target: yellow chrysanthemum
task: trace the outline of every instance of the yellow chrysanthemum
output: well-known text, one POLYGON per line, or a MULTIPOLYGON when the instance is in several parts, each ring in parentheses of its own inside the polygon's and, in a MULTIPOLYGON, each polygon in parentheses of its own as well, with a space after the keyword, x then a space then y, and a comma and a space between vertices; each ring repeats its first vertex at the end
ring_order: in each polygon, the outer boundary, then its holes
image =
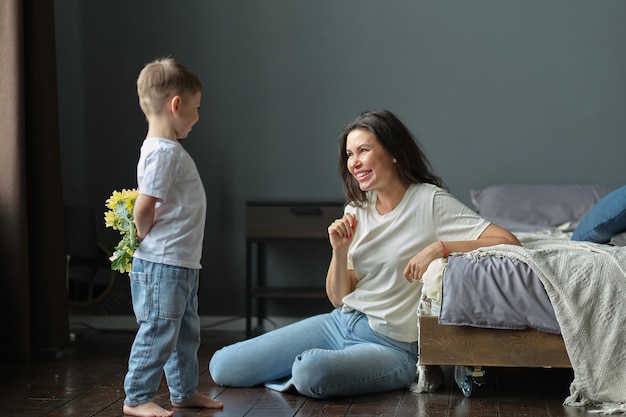
POLYGON ((111 197, 106 200, 106 207, 112 210, 114 210, 117 205, 118 201, 122 200, 122 196, 121 192, 117 191, 113 191, 111 197))
POLYGON ((126 203, 127 208, 131 213, 134 207, 134 204, 139 194, 137 189, 134 189, 130 190, 123 190, 124 199, 126 203))
POLYGON ((115 212, 113 211, 108 211, 106 212, 105 213, 105 218, 104 216, 106 228, 107 227, 114 228, 114 226, 116 222, 115 212))
POLYGON ((129 210, 133 207, 135 201, 138 195, 138 189, 133 189, 129 190, 127 189, 123 189, 119 191, 114 190, 110 198, 106 200, 106 207, 112 210, 116 208, 118 202, 123 201, 129 210))

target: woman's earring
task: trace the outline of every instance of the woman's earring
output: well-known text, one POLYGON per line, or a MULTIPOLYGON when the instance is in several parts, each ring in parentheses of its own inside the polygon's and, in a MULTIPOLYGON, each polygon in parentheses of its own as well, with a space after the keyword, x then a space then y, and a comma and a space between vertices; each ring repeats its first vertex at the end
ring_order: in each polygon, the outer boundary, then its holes
POLYGON ((394 157, 393 162, 394 164, 398 162, 397 161, 394 157))

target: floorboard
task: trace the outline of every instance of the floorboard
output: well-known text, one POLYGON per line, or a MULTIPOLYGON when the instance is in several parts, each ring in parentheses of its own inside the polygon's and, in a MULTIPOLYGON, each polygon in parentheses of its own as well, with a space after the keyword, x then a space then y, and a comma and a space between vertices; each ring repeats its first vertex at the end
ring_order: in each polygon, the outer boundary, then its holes
MULTIPOLYGON (((517 368, 486 368, 486 383, 470 398, 465 398, 452 379, 453 367, 445 367, 446 384, 431 394, 415 394, 408 389, 368 395, 322 401, 307 398, 294 392, 280 393, 260 387, 241 389, 219 387, 212 381, 206 367, 213 352, 222 346, 243 339, 243 332, 204 331, 202 337, 203 342, 198 356, 201 364, 199 390, 223 402, 224 410, 190 409, 175 410, 175 417, 375 417, 478 417, 487 416, 576 417, 597 415, 584 408, 563 407, 562 402, 567 395, 572 374, 570 369, 517 368)), ((25 363, 0 363, 0 416, 13 417, 92 417, 123 417, 122 406, 124 397, 123 380, 126 370, 128 353, 134 336, 133 332, 107 332, 90 329, 77 329, 75 340, 67 350, 57 357, 41 358, 25 363)), ((166 408, 170 408, 167 388, 163 382, 155 401, 166 408)))

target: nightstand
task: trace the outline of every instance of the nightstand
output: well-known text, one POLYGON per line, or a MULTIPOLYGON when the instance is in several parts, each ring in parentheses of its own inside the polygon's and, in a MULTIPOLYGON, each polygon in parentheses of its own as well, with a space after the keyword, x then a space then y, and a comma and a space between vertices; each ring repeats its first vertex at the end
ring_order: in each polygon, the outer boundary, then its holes
POLYGON ((253 305, 256 300, 256 310, 257 323, 259 327, 266 316, 266 299, 326 299, 325 288, 321 287, 316 288, 290 287, 273 287, 267 284, 262 265, 264 254, 264 244, 270 242, 291 240, 295 243, 302 240, 321 239, 328 239, 327 228, 334 220, 343 217, 344 202, 254 200, 246 202, 246 338, 252 337, 252 327, 253 305))

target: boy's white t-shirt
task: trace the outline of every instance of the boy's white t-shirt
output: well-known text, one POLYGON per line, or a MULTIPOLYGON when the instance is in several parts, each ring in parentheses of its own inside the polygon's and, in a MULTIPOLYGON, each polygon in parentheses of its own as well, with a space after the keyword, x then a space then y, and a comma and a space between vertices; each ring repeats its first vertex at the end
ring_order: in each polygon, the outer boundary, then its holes
POLYGON ((206 194, 196 166, 192 158, 178 141, 161 138, 146 138, 143 143, 137 168, 137 174, 139 193, 158 198, 155 208, 155 223, 135 252, 134 257, 152 262, 200 270, 206 211, 206 194))
POLYGON ((410 283, 404 278, 403 272, 410 259, 431 243, 438 241, 456 241, 477 239, 490 223, 441 188, 430 184, 413 184, 408 189, 399 205, 391 212, 381 215, 376 211, 376 192, 370 193, 368 202, 362 207, 347 206, 345 212, 354 214, 357 219, 357 226, 348 255, 348 269, 354 269, 359 281, 354 291, 343 298, 343 309, 348 310, 358 310, 367 315, 371 327, 384 335, 400 341, 413 342, 418 339, 416 310, 421 292, 421 282, 410 283))

